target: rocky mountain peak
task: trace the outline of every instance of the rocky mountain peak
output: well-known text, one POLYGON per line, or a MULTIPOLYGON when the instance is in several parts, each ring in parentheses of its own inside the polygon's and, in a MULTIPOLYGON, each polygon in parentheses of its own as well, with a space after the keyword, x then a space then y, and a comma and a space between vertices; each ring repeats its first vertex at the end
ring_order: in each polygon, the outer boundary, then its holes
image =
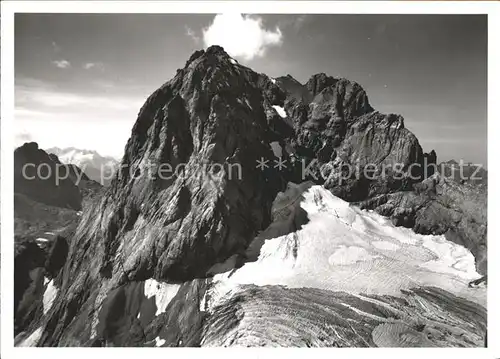
POLYGON ((164 279, 177 280, 203 275, 210 266, 245 248, 256 233, 270 223, 269 210, 275 195, 286 183, 284 176, 275 170, 261 171, 256 168, 257 159, 274 157, 270 144, 278 135, 276 131, 270 131, 270 122, 282 121, 272 106, 283 102, 284 92, 266 77, 238 64, 219 47, 212 47, 204 51, 196 52, 178 74, 150 96, 141 110, 126 147, 120 170, 98 211, 103 214, 97 218, 90 213, 84 219, 90 228, 96 228, 95 236, 104 238, 99 273, 109 277, 122 276, 129 279, 152 276, 164 279), (122 266, 117 266, 114 259, 118 252, 127 259, 122 266), (133 236, 137 231, 143 231, 145 238, 133 236), (169 173, 157 171, 161 167, 168 168, 169 173))
MULTIPOLYGON (((319 74, 313 76, 302 88, 310 94, 303 124, 297 109, 304 105, 301 99, 290 106, 286 84, 255 72, 234 60, 218 45, 195 52, 174 78, 163 85, 149 97, 141 109, 126 148, 119 172, 110 189, 97 208, 85 214, 83 220, 87 229, 78 239, 102 238, 96 257, 100 275, 121 281, 152 277, 170 280, 183 280, 203 275, 209 267, 244 249, 257 232, 265 228, 270 220, 270 207, 277 193, 291 180, 298 182, 306 178, 297 172, 298 166, 281 171, 272 167, 261 171, 256 166, 260 159, 273 160, 272 142, 290 150, 284 153, 285 160, 295 153, 307 160, 319 159, 323 163, 359 163, 400 161, 407 165, 421 160, 422 151, 413 135, 401 126, 403 118, 393 115, 374 114, 364 90, 356 83, 319 74), (207 167, 216 166, 218 170, 207 177, 207 167), (163 166, 168 168, 168 176, 161 175, 158 169, 163 166), (284 117, 275 107, 285 106, 284 117), (116 256, 127 258, 118 266, 116 256), (374 150, 373 143, 381 143, 380 149, 374 150)), ((334 173, 327 178, 318 178, 315 183, 323 183, 348 199, 362 199, 374 191, 389 191, 396 186, 367 185, 364 179, 349 180, 338 187, 334 173)))

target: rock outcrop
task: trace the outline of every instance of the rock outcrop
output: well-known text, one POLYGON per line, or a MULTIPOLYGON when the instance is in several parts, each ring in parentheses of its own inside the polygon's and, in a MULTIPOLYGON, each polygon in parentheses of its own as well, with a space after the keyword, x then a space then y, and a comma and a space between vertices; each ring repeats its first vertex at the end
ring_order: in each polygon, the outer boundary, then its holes
POLYGON ((62 164, 56 156, 39 149, 37 143, 27 143, 15 150, 14 157, 14 225, 15 257, 14 279, 16 284, 15 293, 15 334, 21 333, 31 322, 39 321, 43 312, 43 298, 48 286, 47 280, 56 278, 66 261, 69 246, 67 239, 73 236, 82 208, 87 206, 100 190, 101 186, 87 177, 76 165, 62 164))
POLYGON ((330 77, 323 73, 312 76, 304 86, 289 76, 277 78, 276 81, 287 95, 284 107, 294 133, 284 141, 283 147, 306 164, 307 171, 302 171, 302 176, 326 187, 342 198, 352 201, 359 201, 378 194, 410 189, 412 184, 424 179, 425 156, 416 137, 404 127, 404 120, 401 116, 393 114, 385 115, 374 110, 370 104, 366 93, 360 85, 346 79, 330 77))
POLYGON ((481 165, 461 162, 459 163, 453 160, 443 162, 438 165, 437 169, 441 176, 449 180, 453 180, 459 183, 463 183, 486 186, 488 182, 488 173, 486 169, 481 165))
POLYGON ((40 320, 44 309, 44 295, 47 290, 47 286, 50 280, 57 278, 66 260, 68 245, 66 238, 56 235, 54 240, 48 240, 42 244, 36 240, 32 239, 25 239, 16 241, 15 248, 14 271, 15 284, 14 299, 14 305, 15 321, 14 330, 16 335, 20 333, 32 323, 40 320))

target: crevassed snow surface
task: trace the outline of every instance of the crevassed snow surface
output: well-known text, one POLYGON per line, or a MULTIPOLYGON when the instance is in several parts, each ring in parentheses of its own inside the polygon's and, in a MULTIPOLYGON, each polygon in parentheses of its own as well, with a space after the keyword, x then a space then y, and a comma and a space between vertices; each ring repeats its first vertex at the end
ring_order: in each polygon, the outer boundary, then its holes
POLYGON ((276 110, 280 117, 284 118, 288 116, 287 115, 285 109, 283 107, 275 105, 271 106, 276 110))
POLYGON ((153 279, 147 279, 144 284, 144 293, 147 298, 155 297, 155 301, 157 309, 155 316, 157 316, 162 313, 164 313, 170 301, 174 298, 178 291, 181 285, 175 284, 171 284, 159 282, 153 279))
POLYGON ((43 309, 44 315, 47 314, 51 307, 57 295, 58 291, 57 287, 54 284, 54 280, 49 281, 43 295, 43 309))
POLYGON ((412 230, 394 226, 391 221, 373 212, 361 210, 334 196, 327 190, 320 186, 312 186, 305 194, 301 207, 306 210, 310 221, 297 232, 267 240, 262 247, 257 261, 247 263, 236 271, 217 274, 214 278, 207 299, 207 309, 210 310, 224 298, 239 290, 239 286, 244 284, 267 285, 284 285, 290 287, 312 287, 354 293, 400 295, 400 290, 422 285, 436 286, 484 305, 486 300, 486 289, 468 288, 469 281, 480 277, 475 268, 474 256, 466 248, 446 240, 444 236, 422 235, 415 234, 412 230))

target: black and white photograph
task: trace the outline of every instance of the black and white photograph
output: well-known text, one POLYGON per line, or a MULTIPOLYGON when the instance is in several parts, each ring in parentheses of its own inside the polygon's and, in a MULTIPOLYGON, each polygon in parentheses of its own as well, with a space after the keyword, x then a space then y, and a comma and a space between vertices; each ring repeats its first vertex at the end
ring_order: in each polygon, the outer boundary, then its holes
MULTIPOLYGON (((488 104, 488 64, 490 37, 488 11, 449 13, 298 13, 221 11, 221 5, 211 13, 198 13, 194 2, 186 12, 168 13, 168 4, 158 1, 158 13, 89 11, 15 12, 12 22, 11 114, 6 114, 2 98, 2 323, 2 346, 7 336, 17 351, 19 347, 141 347, 488 348, 496 338, 488 334, 488 311, 497 304, 488 289, 488 174, 498 153, 488 152, 488 104)), ((283 9, 294 2, 280 2, 283 9)), ((6 51, 2 28, 2 52, 6 51)))

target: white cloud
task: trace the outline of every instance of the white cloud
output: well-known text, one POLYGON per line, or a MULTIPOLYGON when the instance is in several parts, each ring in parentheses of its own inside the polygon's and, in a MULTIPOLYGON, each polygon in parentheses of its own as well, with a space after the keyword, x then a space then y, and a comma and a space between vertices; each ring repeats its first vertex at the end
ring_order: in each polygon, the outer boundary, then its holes
POLYGON ((16 133, 15 136, 14 141, 17 148, 18 144, 20 144, 21 145, 26 142, 31 142, 32 140, 32 136, 28 131, 24 130, 23 130, 16 133))
POLYGON ((102 71, 104 71, 104 64, 100 62, 91 62, 83 64, 83 68, 86 70, 95 69, 102 71))
POLYGON ((186 28, 186 35, 193 39, 195 43, 198 43, 200 41, 200 37, 196 35, 195 31, 189 27, 187 25, 186 28))
POLYGON ((262 57, 265 53, 268 47, 281 45, 282 41, 282 33, 278 26, 274 31, 265 29, 261 17, 252 17, 235 13, 229 13, 216 15, 211 25, 203 30, 203 36, 204 44, 207 48, 212 45, 220 45, 232 56, 250 60, 256 57, 262 57))
POLYGON ((141 97, 137 96, 111 96, 103 94, 86 94, 72 93, 52 90, 28 88, 18 85, 15 89, 15 100, 16 108, 32 108, 55 111, 59 109, 75 110, 75 108, 84 107, 87 109, 104 110, 127 110, 131 109, 138 110, 142 105, 144 101, 141 97))
POLYGON ((71 66, 70 62, 64 59, 60 60, 58 60, 52 61, 52 65, 53 63, 56 67, 64 69, 71 67, 71 66))
POLYGON ((148 93, 144 90, 134 88, 126 93, 118 92, 110 93, 101 88, 95 87, 93 93, 69 92, 51 84, 29 79, 16 79, 14 120, 15 134, 15 145, 18 146, 27 141, 37 141, 42 149, 55 146, 62 147, 92 148, 100 153, 119 157, 123 154, 123 150, 140 108, 144 102, 148 93), (63 136, 54 136, 54 128, 63 136))

